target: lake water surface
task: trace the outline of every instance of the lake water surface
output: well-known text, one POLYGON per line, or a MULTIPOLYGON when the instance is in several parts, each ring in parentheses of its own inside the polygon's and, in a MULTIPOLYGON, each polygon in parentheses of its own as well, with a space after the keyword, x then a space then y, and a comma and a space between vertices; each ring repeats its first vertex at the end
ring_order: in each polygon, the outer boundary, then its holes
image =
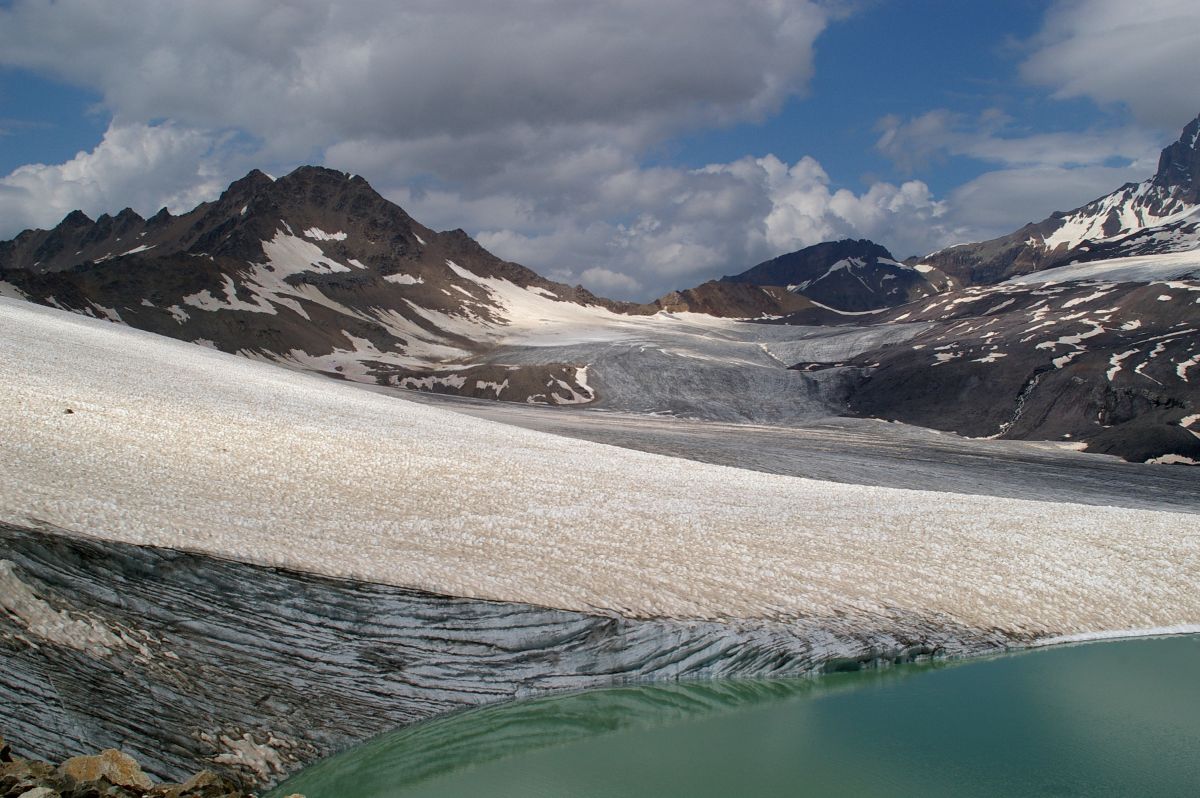
POLYGON ((938 663, 829 675, 814 680, 734 681, 628 687, 534 699, 463 712, 402 729, 312 766, 274 791, 272 797, 299 792, 310 798, 721 798, 787 796, 1200 796, 1200 635, 1100 643, 1044 650, 967 663, 938 663))

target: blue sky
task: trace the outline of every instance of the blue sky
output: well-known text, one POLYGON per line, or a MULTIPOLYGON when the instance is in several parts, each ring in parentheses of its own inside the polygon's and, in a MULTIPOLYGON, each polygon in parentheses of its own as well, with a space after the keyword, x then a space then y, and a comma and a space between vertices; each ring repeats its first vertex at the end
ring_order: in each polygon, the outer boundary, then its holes
POLYGON ((43 78, 28 71, 11 68, 0 70, 0 140, 0 172, 7 174, 23 164, 35 162, 56 163, 69 159, 78 151, 91 149, 99 142, 108 124, 110 115, 97 106, 101 99, 96 93, 43 78))
MULTIPOLYGON (((807 154, 818 158, 837 182, 846 185, 868 185, 880 178, 908 178, 875 150, 878 120, 890 114, 917 115, 938 104, 976 115, 989 108, 1001 108, 1035 129, 1093 124, 1108 116, 1090 103, 1039 102, 1044 94, 1023 85, 1016 75, 1021 49, 1017 42, 1033 36, 1049 3, 1023 0, 990 3, 937 0, 894 0, 873 3, 831 26, 816 40, 815 75, 806 94, 788 102, 781 112, 760 123, 698 133, 677 143, 670 155, 693 165, 729 159, 739 153, 774 154, 791 162, 807 154)), ((920 170, 920 176, 936 191, 945 191, 981 173, 982 164, 957 157, 920 170)))
POLYGON ((169 9, 151 0, 16 0, 0 3, 0 177, 0 235, 53 224, 75 206, 90 212, 185 210, 255 166, 277 174, 309 161, 355 171, 431 227, 464 227, 498 254, 610 295, 640 298, 744 268, 790 249, 846 235, 874 238, 901 257, 1001 233, 1152 174, 1158 149, 1200 110, 1200 84, 1183 68, 1200 48, 1200 12, 1190 0, 1150 0, 1137 6, 1116 0, 783 2, 516 0, 447 4, 426 0, 180 2, 169 9))

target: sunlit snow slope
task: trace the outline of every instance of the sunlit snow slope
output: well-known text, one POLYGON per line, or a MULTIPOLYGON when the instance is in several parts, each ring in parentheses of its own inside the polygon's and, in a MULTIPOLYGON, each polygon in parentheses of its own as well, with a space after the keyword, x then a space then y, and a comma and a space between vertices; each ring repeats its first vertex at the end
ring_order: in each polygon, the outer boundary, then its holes
POLYGON ((871 626, 899 615, 1047 635, 1200 623, 1200 541, 1193 518, 1175 514, 842 485, 715 466, 571 440, 474 419, 20 301, 0 300, 0 424, 0 518, 20 523, 43 522, 96 537, 193 549, 239 559, 462 595, 644 616, 828 618, 871 626))

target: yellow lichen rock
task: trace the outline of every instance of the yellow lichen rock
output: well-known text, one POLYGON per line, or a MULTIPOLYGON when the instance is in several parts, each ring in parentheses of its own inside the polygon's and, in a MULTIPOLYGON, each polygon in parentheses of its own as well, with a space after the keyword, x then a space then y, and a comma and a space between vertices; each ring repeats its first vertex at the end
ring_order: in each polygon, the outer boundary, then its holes
POLYGON ((59 765, 59 773, 65 776, 69 776, 78 782, 96 781, 103 778, 115 785, 148 789, 154 785, 133 758, 116 749, 107 749, 97 755, 72 757, 59 765))

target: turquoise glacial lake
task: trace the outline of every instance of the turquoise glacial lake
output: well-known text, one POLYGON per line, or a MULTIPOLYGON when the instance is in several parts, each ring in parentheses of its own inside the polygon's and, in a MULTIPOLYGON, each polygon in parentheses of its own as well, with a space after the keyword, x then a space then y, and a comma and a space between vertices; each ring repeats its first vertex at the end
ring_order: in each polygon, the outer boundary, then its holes
POLYGON ((1200 635, 1100 643, 1043 650, 978 661, 900 666, 891 669, 832 674, 810 680, 706 682, 605 689, 515 702, 455 714, 402 729, 309 767, 270 794, 281 797, 297 791, 310 798, 749 798, 812 796, 1200 796, 1200 635))

